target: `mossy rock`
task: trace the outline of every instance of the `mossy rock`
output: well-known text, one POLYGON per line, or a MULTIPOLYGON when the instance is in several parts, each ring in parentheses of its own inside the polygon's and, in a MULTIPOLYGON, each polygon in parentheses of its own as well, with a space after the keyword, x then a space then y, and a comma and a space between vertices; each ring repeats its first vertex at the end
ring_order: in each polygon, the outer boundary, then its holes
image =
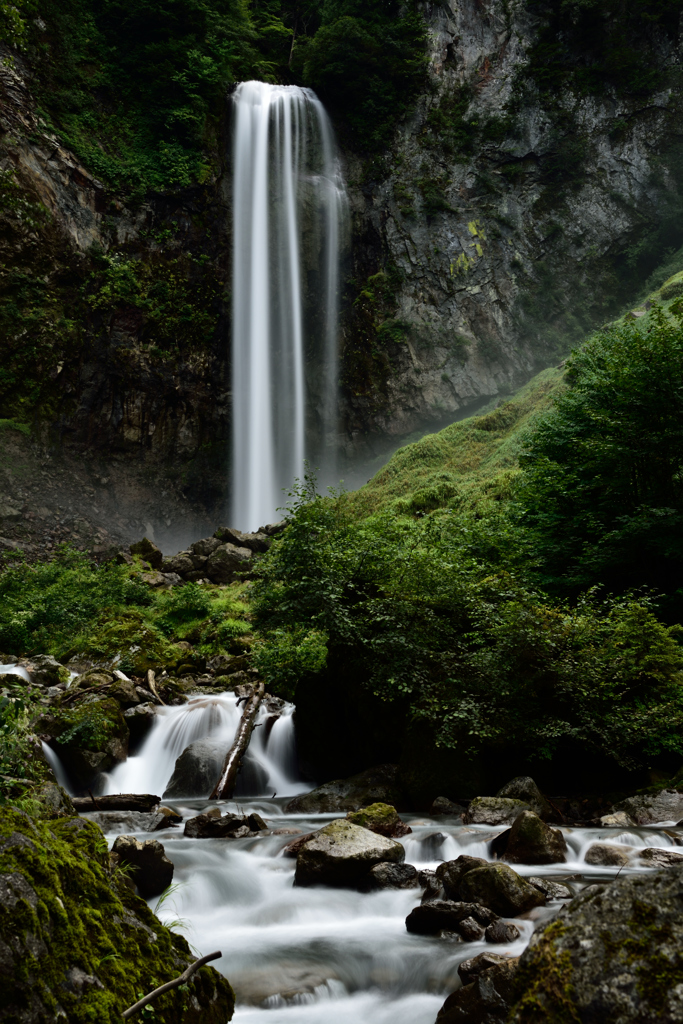
POLYGON ((53 738, 53 745, 75 786, 82 789, 87 788, 99 772, 108 771, 126 758, 128 750, 129 731, 119 703, 111 698, 98 699, 98 695, 89 695, 79 704, 54 711, 39 720, 36 727, 38 733, 46 734, 53 738))
MULTIPOLYGON (((111 871, 107 842, 98 826, 81 818, 68 818, 48 822, 29 818, 24 812, 9 808, 3 814, 0 825, 0 1015, 2 1019, 44 1024, 61 1019, 73 1024, 120 1024, 122 1011, 157 986, 178 976, 195 959, 185 939, 162 925, 143 900, 131 893, 122 875, 111 871)), ((191 981, 187 991, 174 990, 154 1001, 155 1020, 162 1024, 223 1024, 233 1016, 234 996, 228 981, 212 968, 203 967, 191 981)))
POLYGON ((392 805, 381 802, 377 802, 357 811, 349 812, 346 816, 348 821, 381 835, 388 837, 394 837, 407 834, 411 831, 409 827, 405 825, 392 805))

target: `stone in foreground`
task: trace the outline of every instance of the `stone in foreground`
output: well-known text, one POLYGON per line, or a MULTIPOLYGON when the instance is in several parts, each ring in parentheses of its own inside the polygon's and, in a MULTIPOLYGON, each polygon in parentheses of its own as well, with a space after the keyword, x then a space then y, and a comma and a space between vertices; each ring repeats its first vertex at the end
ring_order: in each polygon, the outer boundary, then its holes
POLYGON ((491 852, 499 858, 514 864, 528 864, 535 865, 566 862, 567 846, 561 831, 550 827, 543 822, 537 814, 531 811, 522 811, 515 820, 511 828, 494 839, 491 844, 491 852))
POLYGON ((504 797, 478 797, 473 799, 463 817, 463 823, 468 824, 501 825, 511 825, 522 811, 531 809, 527 802, 516 799, 504 797))
POLYGON ((545 905, 545 897, 541 892, 505 864, 492 864, 469 871, 463 878, 460 887, 463 898, 471 902, 480 903, 490 908, 496 913, 505 917, 513 917, 539 906, 545 905))
POLYGON ((406 852, 401 844, 371 832, 343 819, 339 819, 328 824, 317 832, 298 848, 295 886, 323 885, 338 887, 356 888, 374 865, 383 861, 402 865, 406 852))
POLYGON ((172 882, 174 871, 174 864, 166 857, 163 845, 156 840, 148 840, 141 842, 132 836, 122 835, 117 838, 112 848, 113 859, 133 867, 132 877, 141 896, 146 899, 161 894, 172 882))
POLYGON ((571 1021, 580 1024, 614 1021, 623 1024, 683 1024, 683 915, 683 865, 656 873, 617 879, 604 887, 586 890, 561 909, 556 919, 535 935, 520 960, 516 1001, 509 1018, 511 1024, 528 1024, 532 1021, 571 1021))
POLYGON ((519 960, 515 958, 510 958, 494 964, 477 973, 472 981, 451 994, 444 1003, 437 1017, 437 1024, 505 1024, 513 996, 515 975, 519 960))

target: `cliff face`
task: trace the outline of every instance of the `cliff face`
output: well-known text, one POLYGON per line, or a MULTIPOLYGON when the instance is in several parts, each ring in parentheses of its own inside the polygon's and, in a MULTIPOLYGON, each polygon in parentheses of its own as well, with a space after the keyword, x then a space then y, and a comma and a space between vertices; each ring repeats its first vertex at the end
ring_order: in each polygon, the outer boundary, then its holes
MULTIPOLYGON (((607 317, 667 244, 680 244, 678 37, 674 26, 652 22, 646 50, 663 75, 661 88, 577 90, 576 82, 545 86, 537 52, 549 19, 526 0, 456 0, 422 9, 429 28, 430 61, 426 87, 386 153, 372 159, 345 152, 354 233, 345 271, 340 444, 349 462, 378 454, 412 431, 442 425, 526 381, 542 366, 557 362, 572 340, 607 317)), ((29 60, 5 50, 0 68, 0 333, 1 337, 0 416, 32 426, 32 441, 18 437, 0 469, 16 519, 39 498, 84 517, 98 536, 129 539, 152 527, 163 546, 181 545, 224 514, 229 494, 230 376, 230 208, 228 102, 215 129, 203 184, 131 200, 97 180, 44 121, 33 96, 34 69, 29 60)), ((0 532, 11 541, 22 536, 0 516, 0 532)))
POLYGON ((649 52, 658 69, 669 69, 668 84, 656 92, 639 94, 609 86, 581 95, 567 82, 555 92, 543 87, 538 38, 546 23, 521 0, 455 0, 425 8, 431 48, 429 82, 409 123, 400 129, 390 152, 370 165, 349 156, 348 169, 354 212, 354 306, 346 321, 346 350, 356 353, 346 370, 346 434, 350 448, 371 451, 379 434, 398 436, 428 424, 441 425, 489 397, 508 393, 541 367, 557 361, 583 333, 615 311, 652 253, 669 239, 680 244, 680 130, 679 39, 660 25, 650 31, 649 52))

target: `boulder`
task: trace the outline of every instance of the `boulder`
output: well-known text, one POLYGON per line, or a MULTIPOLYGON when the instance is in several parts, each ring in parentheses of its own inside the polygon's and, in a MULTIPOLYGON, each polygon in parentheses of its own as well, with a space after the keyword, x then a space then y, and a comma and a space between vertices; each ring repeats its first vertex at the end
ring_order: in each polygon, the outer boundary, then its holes
POLYGON ((221 546, 222 541, 218 537, 214 536, 197 541, 190 545, 190 554, 199 557, 207 558, 216 550, 221 546))
POLYGON ((501 825, 511 825, 522 811, 531 809, 527 802, 507 797, 477 797, 471 801, 463 817, 463 823, 468 824, 501 825))
POLYGON ((484 867, 476 867, 465 874, 460 883, 460 891, 464 899, 470 902, 483 904, 502 916, 513 917, 532 909, 545 904, 545 897, 541 892, 505 864, 491 864, 484 867))
POLYGON ((448 900, 460 900, 461 896, 460 884, 465 874, 477 867, 487 867, 489 862, 483 859, 465 855, 461 855, 456 860, 444 862, 436 868, 436 878, 443 889, 448 900))
POLYGON ((347 814, 347 819, 353 823, 388 838, 397 838, 412 833, 412 829, 401 820, 395 808, 387 803, 376 802, 358 811, 352 811, 347 814))
POLYGON ((171 884, 175 865, 166 857, 163 845, 156 840, 139 841, 132 836, 122 835, 117 838, 112 848, 112 853, 121 863, 131 865, 133 869, 132 876, 141 896, 146 899, 160 894, 171 884))
MULTIPOLYGON (((156 715, 156 708, 153 703, 146 701, 124 710, 123 716, 130 733, 130 746, 132 751, 136 750, 145 739, 155 721, 156 715)), ((140 700, 142 688, 135 688, 136 696, 140 700)))
POLYGON ((567 846, 561 831, 549 827, 534 811, 523 811, 516 818, 511 828, 502 833, 491 842, 490 848, 491 854, 510 863, 523 864, 548 864, 566 861, 567 846))
POLYGON ((189 744, 177 759, 172 775, 163 794, 163 799, 192 798, 208 797, 219 779, 226 753, 225 744, 209 739, 202 739, 189 744))
POLYGON ((402 794, 397 781, 398 766, 385 764, 372 767, 350 778, 329 782, 308 793, 296 797, 288 803, 285 809, 286 813, 326 813, 355 811, 377 802, 381 802, 400 808, 403 804, 402 794))
POLYGON ((160 812, 153 812, 123 811, 110 810, 106 811, 95 811, 89 817, 107 834, 119 834, 133 832, 155 832, 172 826, 173 822, 167 820, 167 816, 160 812))
POLYGON ((499 964, 503 964, 508 962, 509 958, 503 955, 487 951, 474 957, 464 961, 458 966, 458 974, 464 986, 469 984, 484 971, 499 964))
POLYGON ((380 862, 372 867, 358 886, 361 891, 366 892, 383 889, 410 889, 419 887, 417 870, 413 865, 388 862, 380 862))
POLYGON ((533 876, 527 877, 527 881, 540 891, 548 899, 566 900, 572 898, 573 894, 569 887, 550 879, 533 876))
POLYGON ((683 793, 675 789, 663 789, 659 793, 633 796, 617 804, 610 810, 612 814, 623 810, 637 825, 646 825, 666 821, 677 822, 683 815, 683 793))
POLYGON ((170 558, 163 561, 162 569, 164 574, 169 575, 177 575, 183 578, 188 574, 194 571, 194 564, 189 552, 185 551, 181 551, 170 558))
POLYGON ((247 568, 253 552, 248 548, 228 543, 223 543, 209 557, 206 564, 206 573, 211 582, 219 584, 228 584, 234 580, 236 572, 247 568))
POLYGON ((516 925, 510 922, 506 922, 500 918, 493 922, 486 928, 485 937, 487 942, 494 944, 512 943, 519 938, 520 932, 516 925))
POLYGON ((633 827, 636 823, 625 811, 619 811, 614 813, 601 816, 599 819, 600 825, 604 827, 618 827, 622 828, 629 827, 633 827))
POLYGON ((629 863, 633 856, 635 851, 632 847, 602 843, 595 843, 589 847, 585 855, 585 863, 595 866, 624 866, 629 863))
POLYGON ((35 798, 39 800, 44 807, 44 817, 53 818, 70 817, 77 813, 71 798, 61 785, 51 782, 44 782, 35 792, 35 798))
POLYGON ((614 1021, 623 1024, 672 1024, 683 1022, 683 959, 680 952, 683 947, 683 865, 659 872, 619 878, 600 888, 585 891, 560 910, 556 918, 543 929, 536 932, 520 960, 519 984, 509 1018, 510 1024, 527 1024, 531 1021, 572 1021, 581 1024, 614 1021))
POLYGON ((457 990, 448 997, 437 1015, 437 1024, 505 1024, 515 989, 514 985, 518 962, 518 958, 509 958, 502 962, 496 963, 476 974, 470 983, 457 990))
POLYGON ((269 828, 266 822, 257 812, 252 812, 247 816, 247 820, 246 822, 249 828, 253 832, 265 831, 269 828))
POLYGON ((56 686, 61 683, 68 683, 70 678, 68 670, 58 661, 50 655, 40 655, 32 657, 25 663, 25 667, 31 677, 31 681, 36 685, 44 687, 56 686))
POLYGON ((459 816, 465 813, 465 808, 445 797, 439 796, 433 801, 429 811, 429 816, 438 816, 442 815, 459 816))
POLYGON ((552 816, 552 809, 548 801, 543 795, 534 780, 529 777, 516 777, 501 788, 496 795, 500 798, 511 798, 519 800, 525 803, 540 817, 545 820, 552 816))
POLYGON ((301 845, 298 851, 294 885, 307 886, 315 884, 342 887, 357 887, 370 868, 381 862, 403 863, 405 855, 403 846, 398 843, 342 819, 330 822, 301 845))
POLYGON ((185 824, 184 835, 190 838, 233 838, 243 836, 252 832, 247 823, 241 816, 230 814, 222 816, 210 813, 196 816, 187 820, 185 824))
POLYGON ((245 547, 256 553, 262 553, 267 551, 271 545, 272 541, 269 535, 262 531, 255 533, 244 533, 236 529, 229 527, 220 527, 214 535, 214 539, 219 539, 219 542, 228 542, 239 547, 245 547))
POLYGON ((652 848, 647 848, 638 852, 638 854, 641 860, 649 866, 663 868, 677 865, 683 863, 683 855, 672 850, 652 848))
POLYGON ((406 930, 412 934, 435 935, 442 931, 460 932, 460 925, 463 920, 473 919, 481 928, 481 933, 478 937, 483 937, 485 928, 497 919, 496 915, 485 906, 458 901, 444 900, 434 900, 423 903, 412 910, 406 919, 406 930))
POLYGON ((73 797, 73 807, 79 812, 98 810, 99 811, 129 811, 150 812, 156 808, 160 801, 160 797, 152 794, 136 794, 121 794, 81 797, 73 797))
POLYGON ((163 554, 159 548, 151 541, 146 536, 140 541, 130 545, 131 554, 140 556, 144 561, 148 562, 152 569, 158 570, 161 569, 164 559, 163 554))

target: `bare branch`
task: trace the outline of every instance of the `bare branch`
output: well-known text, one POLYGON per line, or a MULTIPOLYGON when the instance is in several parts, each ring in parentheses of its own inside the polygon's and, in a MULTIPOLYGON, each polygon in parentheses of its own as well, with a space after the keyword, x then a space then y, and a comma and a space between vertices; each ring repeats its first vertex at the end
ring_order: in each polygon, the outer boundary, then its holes
POLYGON ((199 959, 192 964, 178 977, 171 981, 166 983, 152 991, 122 1013, 122 1016, 124 1020, 129 1018, 139 1011, 146 1005, 154 999, 168 991, 180 986, 188 981, 197 970, 207 963, 222 957, 221 951, 216 951, 199 959))

